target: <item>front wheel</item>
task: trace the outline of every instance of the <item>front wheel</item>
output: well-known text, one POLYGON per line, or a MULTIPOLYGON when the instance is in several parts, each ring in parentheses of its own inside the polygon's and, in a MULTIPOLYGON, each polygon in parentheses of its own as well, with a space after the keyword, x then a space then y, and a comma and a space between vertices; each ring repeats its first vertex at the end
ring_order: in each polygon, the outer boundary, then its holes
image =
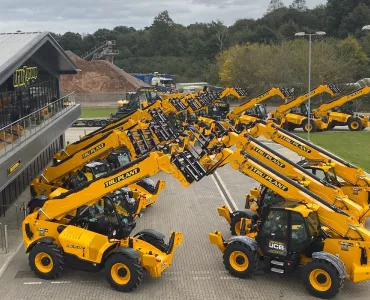
POLYGON ((223 257, 223 262, 226 268, 229 272, 232 275, 239 278, 246 278, 250 276, 257 270, 259 261, 258 253, 250 248, 250 247, 240 242, 233 242, 226 247, 223 257))
POLYGON ((106 275, 107 280, 110 285, 116 290, 122 292, 129 292, 137 288, 140 284, 142 280, 143 276, 143 269, 139 262, 139 260, 135 258, 132 258, 124 254, 115 254, 109 257, 105 265, 106 275))
POLYGON ((38 244, 31 249, 29 256, 29 264, 31 269, 39 278, 46 279, 54 279, 59 276, 61 271, 65 268, 65 258, 63 252, 61 248, 54 244, 38 244))
POLYGON ((310 119, 310 124, 308 124, 308 119, 306 119, 302 124, 304 132, 316 132, 317 128, 317 126, 313 119, 310 119))
POLYGON ((348 126, 351 132, 352 131, 361 131, 363 129, 363 125, 361 119, 357 117, 351 117, 348 121, 348 126))
POLYGON ((307 289, 313 296, 324 299, 328 299, 333 297, 340 292, 343 286, 344 280, 340 276, 338 270, 330 263, 324 260, 314 259, 311 262, 307 263, 303 269, 302 276, 303 282, 307 289))

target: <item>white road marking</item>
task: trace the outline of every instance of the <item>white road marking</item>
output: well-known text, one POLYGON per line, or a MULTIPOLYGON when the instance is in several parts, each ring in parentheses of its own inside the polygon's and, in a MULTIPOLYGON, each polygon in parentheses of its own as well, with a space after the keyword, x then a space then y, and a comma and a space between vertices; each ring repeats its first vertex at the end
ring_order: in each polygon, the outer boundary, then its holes
POLYGON ((222 198, 225 203, 228 207, 231 212, 232 210, 227 200, 214 176, 218 176, 217 177, 221 185, 230 201, 236 210, 238 210, 238 208, 230 193, 227 189, 225 185, 217 171, 215 171, 215 173, 211 176, 222 198))
POLYGON ((41 282, 25 282, 22 284, 27 285, 38 285, 43 283, 41 282))
POLYGON ((71 282, 69 281, 52 281, 51 284, 68 284, 71 282))

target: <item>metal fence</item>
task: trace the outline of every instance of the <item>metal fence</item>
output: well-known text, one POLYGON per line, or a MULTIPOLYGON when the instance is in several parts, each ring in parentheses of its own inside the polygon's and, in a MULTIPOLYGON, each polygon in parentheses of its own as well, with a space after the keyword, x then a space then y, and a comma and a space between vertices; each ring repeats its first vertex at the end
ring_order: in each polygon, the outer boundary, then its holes
POLYGON ((8 152, 13 150, 31 137, 36 133, 62 115, 67 111, 71 109, 76 105, 74 101, 71 93, 26 116, 0 129, 0 157, 4 156, 8 152))
POLYGON ((12 235, 15 231, 18 232, 22 229, 22 223, 27 214, 27 203, 25 202, 21 204, 0 205, 0 213, 1 211, 0 220, 0 251, 2 252, 9 253, 9 245, 12 238, 12 235))

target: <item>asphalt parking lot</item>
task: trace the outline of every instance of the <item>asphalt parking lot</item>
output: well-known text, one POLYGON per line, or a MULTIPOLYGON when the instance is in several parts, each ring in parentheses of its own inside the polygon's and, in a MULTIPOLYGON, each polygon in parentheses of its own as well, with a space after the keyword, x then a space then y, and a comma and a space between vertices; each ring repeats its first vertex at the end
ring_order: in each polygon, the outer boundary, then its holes
MULTIPOLYGON (((53 281, 39 280, 29 269, 27 257, 23 248, 19 251, 0 280, 0 299, 64 299, 124 299, 130 297, 130 299, 275 299, 313 299, 306 291, 300 281, 299 272, 289 276, 285 276, 258 271, 251 279, 242 280, 233 277, 226 272, 223 265, 221 252, 214 246, 209 243, 208 233, 217 230, 222 231, 226 237, 230 236, 229 226, 225 220, 218 216, 216 208, 225 204, 224 195, 220 191, 220 187, 212 176, 206 177, 201 181, 185 189, 177 181, 166 174, 160 173, 152 179, 164 179, 167 183, 166 187, 158 199, 156 204, 146 210, 141 218, 137 220, 137 226, 135 232, 145 228, 153 228, 161 231, 168 236, 170 231, 181 231, 184 235, 183 245, 176 252, 173 265, 159 278, 151 278, 147 275, 138 289, 128 295, 113 291, 105 280, 104 272, 94 274, 68 269, 62 272, 61 277, 53 281)), ((217 174, 228 196, 238 208, 244 208, 245 194, 252 188, 259 185, 253 180, 234 170, 229 165, 217 170, 217 174)), ((369 299, 370 282, 355 284, 346 281, 342 293, 335 299, 369 299)), ((67 139, 72 142, 85 132, 79 133, 77 129, 73 128, 68 133, 67 139)), ((278 145, 270 145, 277 151, 294 159, 298 157, 278 145)))

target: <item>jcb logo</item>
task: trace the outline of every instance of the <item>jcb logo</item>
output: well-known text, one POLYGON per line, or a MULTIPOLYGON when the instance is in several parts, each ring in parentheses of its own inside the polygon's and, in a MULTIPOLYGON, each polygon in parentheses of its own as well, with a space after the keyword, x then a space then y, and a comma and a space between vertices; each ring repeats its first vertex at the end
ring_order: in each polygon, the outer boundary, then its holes
POLYGON ((283 244, 273 243, 275 242, 270 242, 269 245, 270 248, 278 250, 285 251, 285 246, 283 244))
POLYGON ((37 67, 31 67, 23 66, 25 67, 16 70, 13 76, 13 86, 15 87, 19 87, 28 85, 30 82, 31 81, 37 79, 38 75, 38 71, 37 67))

